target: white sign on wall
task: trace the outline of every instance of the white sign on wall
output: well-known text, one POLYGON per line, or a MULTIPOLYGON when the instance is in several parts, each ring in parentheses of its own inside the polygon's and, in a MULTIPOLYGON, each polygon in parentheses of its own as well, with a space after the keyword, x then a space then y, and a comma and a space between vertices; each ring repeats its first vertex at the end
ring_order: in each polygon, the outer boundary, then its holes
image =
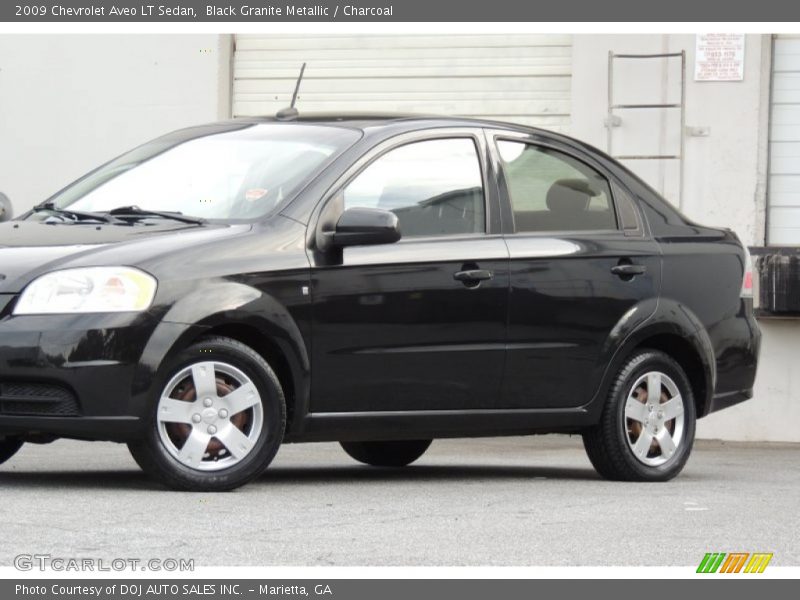
POLYGON ((694 81, 742 81, 744 74, 744 64, 745 34, 729 34, 721 33, 719 34, 697 34, 696 39, 695 66, 694 81))

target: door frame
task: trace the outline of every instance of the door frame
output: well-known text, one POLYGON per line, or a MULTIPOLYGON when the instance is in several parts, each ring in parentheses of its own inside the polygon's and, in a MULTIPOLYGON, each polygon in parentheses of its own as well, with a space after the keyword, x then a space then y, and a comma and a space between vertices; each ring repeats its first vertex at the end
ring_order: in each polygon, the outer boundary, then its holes
MULTIPOLYGON (((318 268, 320 256, 316 248, 316 239, 320 218, 327 204, 335 199, 349 183, 380 157, 395 149, 412 143, 440 139, 467 138, 472 139, 475 144, 481 170, 486 216, 486 230, 481 234, 472 234, 486 236, 502 233, 502 227, 499 190, 496 184, 496 176, 488 151, 487 140, 482 127, 439 127, 400 134, 382 141, 367 151, 344 171, 322 196, 311 211, 306 232, 306 244, 312 269, 318 268)), ((422 236, 413 238, 414 241, 440 239, 441 236, 422 236)), ((446 236, 448 239, 455 236, 446 236)))
MULTIPOLYGON (((312 314, 316 312, 314 305, 314 286, 318 273, 341 268, 364 267, 384 264, 408 264, 432 262, 502 262, 504 271, 508 264, 508 251, 502 234, 496 180, 488 159, 485 134, 482 127, 462 127, 438 127, 396 135, 382 141, 368 150, 339 176, 315 205, 309 217, 306 233, 307 251, 310 267, 309 278, 312 301, 312 314), (483 232, 425 235, 401 238, 399 242, 353 248, 355 256, 347 256, 340 252, 320 252, 316 246, 317 235, 323 224, 328 225, 338 218, 338 213, 325 210, 332 203, 340 199, 342 191, 376 161, 396 149, 415 143, 452 139, 471 140, 478 160, 485 213, 485 226, 483 232)), ((503 349, 505 342, 505 329, 502 338, 490 345, 503 349)), ((505 328, 507 312, 499 315, 505 328)), ((310 404, 308 415, 327 414, 311 410, 310 404)), ((365 411, 365 414, 377 414, 390 411, 365 411)), ((312 324, 312 344, 314 344, 314 325, 312 324)), ((350 411, 331 415, 355 414, 350 411)), ((426 410, 420 412, 433 413, 437 410, 426 410)), ((502 366, 497 379, 502 378, 502 366)), ((503 288, 507 297, 507 284, 503 288)), ((501 381, 497 381, 498 394, 501 381)))
POLYGON ((587 153, 580 154, 568 144, 561 144, 548 138, 537 136, 534 132, 524 133, 500 129, 485 129, 487 154, 492 164, 492 171, 495 175, 502 222, 502 232, 504 236, 522 235, 547 237, 590 234, 605 235, 613 234, 632 235, 624 230, 621 218, 621 194, 627 195, 634 210, 639 228, 631 234, 638 237, 648 237, 649 233, 645 227, 646 222, 641 211, 641 207, 627 187, 614 173, 595 160, 587 153), (551 149, 566 155, 596 171, 606 178, 609 184, 617 229, 593 230, 526 232, 517 233, 514 229, 513 209, 509 195, 501 158, 496 143, 502 139, 551 149))

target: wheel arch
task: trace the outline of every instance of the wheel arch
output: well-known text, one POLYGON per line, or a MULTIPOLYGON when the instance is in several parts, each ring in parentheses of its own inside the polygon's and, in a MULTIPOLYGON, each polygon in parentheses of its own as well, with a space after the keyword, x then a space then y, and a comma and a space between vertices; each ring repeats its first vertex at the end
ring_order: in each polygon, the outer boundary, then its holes
POLYGON ((686 373, 691 383, 698 417, 704 416, 708 413, 716 383, 716 363, 713 345, 704 326, 688 307, 668 299, 661 298, 654 313, 631 332, 618 347, 606 370, 600 386, 587 408, 598 419, 605 403, 606 397, 616 375, 628 359, 636 352, 646 348, 662 351, 676 361, 686 373))
POLYGON ((710 385, 709 375, 695 346, 684 338, 674 333, 656 333, 644 339, 635 347, 631 350, 631 354, 636 351, 647 349, 660 351, 668 355, 679 364, 687 376, 692 387, 694 401, 698 417, 706 414, 711 394, 709 389, 710 385))
POLYGON ((167 313, 148 343, 137 371, 138 389, 133 393, 142 408, 143 398, 153 394, 152 383, 161 366, 183 350, 207 336, 221 336, 233 339, 250 347, 266 360, 276 373, 285 394, 287 407, 287 432, 300 422, 308 410, 310 383, 310 363, 308 350, 301 328, 285 306, 272 296, 244 284, 232 282, 221 282, 214 285, 210 293, 207 287, 197 289, 174 304, 167 313), (232 304, 231 299, 238 299, 237 304, 232 304))
POLYGON ((193 336, 187 337, 184 348, 190 346, 205 338, 215 336, 233 339, 251 348, 261 356, 270 366, 274 371, 281 385, 285 398, 287 414, 287 430, 295 414, 297 395, 297 389, 300 384, 296 379, 297 366, 296 361, 290 358, 292 352, 287 352, 286 346, 263 332, 251 323, 231 321, 223 323, 207 328, 195 330, 193 336))

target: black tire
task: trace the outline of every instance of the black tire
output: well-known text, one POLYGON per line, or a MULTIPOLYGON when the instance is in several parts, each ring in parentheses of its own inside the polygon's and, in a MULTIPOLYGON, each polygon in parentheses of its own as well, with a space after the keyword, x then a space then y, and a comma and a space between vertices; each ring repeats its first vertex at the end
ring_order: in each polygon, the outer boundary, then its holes
POLYGON ((371 466, 382 467, 404 467, 414 462, 424 454, 431 444, 433 440, 403 440, 399 441, 339 442, 349 456, 360 462, 371 466))
POLYGON ((170 488, 187 491, 228 491, 243 485, 260 475, 272 461, 282 441, 286 422, 286 412, 285 399, 279 380, 267 362, 251 348, 233 339, 222 337, 208 337, 186 349, 160 369, 146 426, 145 437, 128 445, 132 456, 144 471, 170 488), (216 361, 230 365, 244 373, 256 388, 261 398, 261 430, 248 453, 235 464, 219 470, 205 471, 187 466, 170 453, 161 437, 156 415, 161 394, 174 376, 194 363, 216 361))
POLYGON ((21 440, 10 438, 0 439, 0 466, 11 458, 19 451, 23 444, 21 440))
MULTIPOLYGON (((678 363, 665 353, 654 350, 642 349, 627 360, 618 373, 610 390, 599 423, 583 433, 584 446, 592 464, 600 475, 609 480, 651 482, 668 481, 680 473, 689 457, 694 439, 696 423, 696 412, 693 391, 687 376, 678 363), (660 442, 656 441, 646 445, 644 459, 637 458, 632 447, 637 430, 641 436, 645 428, 642 424, 626 418, 626 403, 634 385, 649 372, 659 372, 667 375, 677 387, 682 400, 683 410, 682 434, 674 449, 662 450, 660 442), (664 460, 663 464, 645 464, 643 460, 657 461, 664 460), (648 458, 653 453, 655 458, 648 458)), ((648 427, 668 429, 671 422, 674 434, 678 420, 665 423, 651 422, 652 414, 647 413, 648 427)), ((647 412, 648 401, 643 401, 643 410, 647 412)), ((643 389, 649 394, 649 388, 636 388, 643 389)))

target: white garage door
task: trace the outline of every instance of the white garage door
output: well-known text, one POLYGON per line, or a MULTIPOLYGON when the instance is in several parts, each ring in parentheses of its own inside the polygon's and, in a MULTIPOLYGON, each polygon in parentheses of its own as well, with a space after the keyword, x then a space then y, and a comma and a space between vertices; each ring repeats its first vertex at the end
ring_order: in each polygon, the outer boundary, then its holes
POLYGON ((800 36, 779 35, 774 41, 771 127, 768 232, 768 243, 775 245, 800 245, 800 36))
POLYGON ((297 106, 301 112, 339 111, 356 112, 422 113, 482 117, 519 122, 555 130, 565 130, 569 124, 571 77, 571 37, 566 35, 291 36, 237 35, 235 42, 233 116, 272 115, 289 104, 301 63, 308 63, 297 106))

